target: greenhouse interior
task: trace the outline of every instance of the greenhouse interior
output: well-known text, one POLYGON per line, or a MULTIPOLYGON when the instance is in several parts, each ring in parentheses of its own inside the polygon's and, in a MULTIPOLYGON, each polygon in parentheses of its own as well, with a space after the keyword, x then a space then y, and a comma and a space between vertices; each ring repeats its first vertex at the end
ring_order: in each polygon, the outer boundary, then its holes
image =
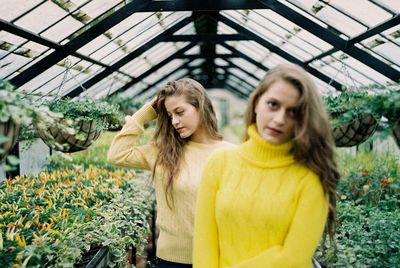
MULTIPOLYGON (((225 140, 238 146, 245 142, 243 138, 247 130, 244 118, 249 99, 269 70, 281 64, 295 64, 305 70, 315 84, 327 113, 334 143, 334 152, 340 178, 335 186, 336 224, 333 242, 323 235, 312 253, 312 267, 400 267, 400 90, 400 0, 204 0, 200 1, 168 0, 3 0, 0 9, 0 263, 6 267, 165 267, 158 264, 158 201, 154 184, 156 171, 117 165, 109 161, 107 155, 115 137, 124 131, 135 113, 152 106, 156 113, 163 111, 153 105, 158 91, 173 81, 190 78, 198 82, 205 88, 215 110, 219 132, 225 140)), ((150 144, 159 132, 156 121, 148 122, 140 137, 131 143, 150 144)), ((267 264, 263 265, 222 265, 203 267, 194 263, 198 268, 221 267, 290 267, 285 265, 267 264)))

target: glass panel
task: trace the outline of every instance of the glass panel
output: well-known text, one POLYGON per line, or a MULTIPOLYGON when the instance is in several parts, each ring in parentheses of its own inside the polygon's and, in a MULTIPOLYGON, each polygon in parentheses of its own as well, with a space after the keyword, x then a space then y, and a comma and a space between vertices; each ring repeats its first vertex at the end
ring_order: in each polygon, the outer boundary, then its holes
POLYGON ((0 10, 0 15, 1 19, 8 21, 12 21, 12 20, 28 11, 32 8, 38 4, 42 2, 46 2, 47 1, 35 0, 3 0, 1 1, 0 10))
POLYGON ((11 46, 18 46, 22 44, 27 41, 27 40, 16 35, 9 33, 5 31, 1 31, 0 34, 1 45, 0 49, 5 50, 13 50, 13 47, 11 46), (6 44, 3 43, 6 42, 6 44))
POLYGON ((334 79, 345 86, 358 87, 362 85, 367 85, 379 83, 380 84, 392 83, 391 80, 372 69, 355 59, 347 55, 340 52, 336 52, 333 56, 328 56, 316 62, 311 64, 313 66, 320 71, 333 79, 334 79), (338 59, 342 58, 342 60, 338 59))
POLYGON ((67 12, 62 9, 55 4, 47 0, 46 2, 30 12, 26 15, 16 21, 15 20, 15 24, 19 26, 35 33, 39 33, 40 32, 67 14, 67 12))
POLYGON ((376 5, 368 1, 362 0, 354 0, 350 1, 346 0, 337 0, 335 1, 331 1, 332 6, 337 7, 340 11, 345 12, 351 17, 358 20, 362 23, 370 27, 377 25, 386 20, 390 19, 391 15, 387 12, 376 5))
POLYGON ((52 40, 56 42, 60 42, 61 41, 65 38, 72 34, 83 26, 83 24, 75 19, 75 18, 69 16, 64 19, 49 29, 43 32, 41 35, 52 40))
POLYGON ((198 66, 202 64, 202 63, 206 61, 203 59, 198 59, 191 61, 189 64, 189 66, 198 66))
POLYGON ((243 78, 243 80, 247 81, 250 84, 254 86, 258 84, 261 79, 255 79, 247 74, 241 70, 236 68, 229 68, 230 73, 234 74, 235 76, 243 78))
POLYGON ((194 47, 188 50, 185 54, 188 55, 199 55, 200 53, 200 46, 194 46, 194 47))
POLYGON ((221 22, 218 22, 218 26, 217 33, 220 34, 237 34, 238 32, 234 29, 221 22))
POLYGON ((215 64, 218 66, 228 66, 229 64, 227 61, 219 58, 216 58, 215 60, 215 64))
POLYGON ((367 30, 367 27, 372 27, 377 25, 390 18, 391 14, 378 6, 368 1, 362 0, 355 0, 351 1, 343 0, 330 1, 326 3, 319 1, 310 1, 290 0, 290 2, 306 10, 311 14, 312 14, 322 21, 330 25, 330 27, 344 33, 349 37, 353 37, 367 30))
MULTIPOLYGON (((7 79, 10 79, 17 75, 21 72, 25 70, 35 64, 42 59, 53 52, 55 51, 52 49, 50 49, 46 51, 41 55, 33 60, 30 61, 26 61, 23 65, 19 65, 17 71, 10 75, 7 79)), ((8 56, 7 57, 7 58, 11 56, 12 54, 8 56)), ((28 59, 27 57, 26 59, 28 59)))
POLYGON ((382 5, 387 8, 388 8, 393 11, 398 13, 399 11, 400 13, 400 1, 386 0, 373 0, 377 3, 382 5))
POLYGON ((81 10, 89 16, 93 18, 94 18, 102 14, 114 6, 121 1, 113 0, 95 0, 81 8, 81 10))
MULTIPOLYGON (((18 55, 13 54, 9 54, 5 59, 0 60, 0 67, 1 65, 0 72, 0 78, 3 79, 10 79, 10 76, 15 73, 19 68, 28 63, 31 59, 18 55)), ((6 54, 7 53, 2 50, 0 50, 0 56, 2 56, 6 54)))
POLYGON ((400 25, 393 27, 387 30, 382 33, 385 37, 399 45, 400 45, 400 25))
POLYGON ((187 25, 183 27, 174 33, 174 35, 191 35, 196 33, 195 27, 193 22, 192 22, 187 25))
POLYGON ((169 50, 169 54, 163 53, 158 52, 163 51, 164 43, 160 43, 147 51, 143 54, 131 61, 120 69, 129 74, 133 76, 138 76, 148 70, 152 67, 168 57, 177 51, 177 48, 179 49, 188 43, 178 43, 174 44, 178 47, 168 46, 166 50, 167 53, 169 50))
MULTIPOLYGON (((276 13, 269 10, 258 10, 253 12, 249 12, 244 26, 247 28, 251 28, 251 31, 261 35, 265 40, 279 48, 280 48, 297 58, 304 60, 309 60, 323 52, 324 50, 332 47, 324 41, 294 24, 276 13)), ((235 20, 240 23, 243 23, 237 19, 241 16, 239 16, 239 12, 230 11, 228 14, 235 20)))
POLYGON ((84 95, 90 97, 92 97, 98 99, 108 96, 113 92, 121 88, 127 83, 128 83, 130 79, 115 72, 114 73, 108 76, 97 83, 87 90, 84 95))

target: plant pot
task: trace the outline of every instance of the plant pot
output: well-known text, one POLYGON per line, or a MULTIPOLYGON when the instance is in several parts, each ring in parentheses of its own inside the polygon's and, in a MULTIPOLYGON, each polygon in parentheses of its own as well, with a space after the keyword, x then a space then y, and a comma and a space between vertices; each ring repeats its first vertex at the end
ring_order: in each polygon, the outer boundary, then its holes
POLYGON ((400 119, 398 119, 394 125, 393 128, 392 134, 396 142, 398 147, 400 148, 400 119))
POLYGON ((363 114, 358 117, 350 122, 343 123, 339 126, 333 129, 333 134, 336 146, 339 147, 349 147, 361 144, 365 141, 375 132, 377 125, 377 121, 373 115, 369 114, 363 114))
POLYGON ((84 255, 82 261, 74 265, 74 268, 107 268, 110 260, 110 255, 109 251, 107 247, 100 247, 102 248, 97 248, 91 249, 87 252, 84 255))
POLYGON ((79 120, 75 122, 76 129, 79 134, 80 138, 78 139, 76 134, 72 135, 68 133, 57 124, 50 126, 45 130, 37 129, 39 135, 44 142, 51 148, 55 150, 70 153, 79 151, 87 149, 99 136, 102 132, 96 128, 96 122, 93 120, 79 120))
POLYGON ((11 151, 15 145, 17 141, 19 132, 20 126, 10 119, 6 122, 4 123, 0 123, 0 136, 4 136, 8 138, 8 140, 4 143, 0 144, 0 149, 4 150, 3 151, 0 155, 0 163, 2 162, 11 151))

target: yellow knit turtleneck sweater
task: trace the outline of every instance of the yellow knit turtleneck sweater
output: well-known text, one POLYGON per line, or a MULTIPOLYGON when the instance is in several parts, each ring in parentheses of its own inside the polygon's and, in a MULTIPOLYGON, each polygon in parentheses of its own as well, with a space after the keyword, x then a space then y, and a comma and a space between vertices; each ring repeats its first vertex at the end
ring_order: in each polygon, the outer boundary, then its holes
POLYGON ((237 268, 300 267, 312 267, 312 257, 323 232, 328 212, 328 199, 316 174, 306 167, 296 162, 290 152, 292 146, 291 142, 278 145, 267 143, 258 133, 255 125, 251 125, 248 130, 250 139, 237 148, 222 149, 212 154, 206 164, 198 195, 195 225, 194 268, 206 268, 233 267, 237 268))

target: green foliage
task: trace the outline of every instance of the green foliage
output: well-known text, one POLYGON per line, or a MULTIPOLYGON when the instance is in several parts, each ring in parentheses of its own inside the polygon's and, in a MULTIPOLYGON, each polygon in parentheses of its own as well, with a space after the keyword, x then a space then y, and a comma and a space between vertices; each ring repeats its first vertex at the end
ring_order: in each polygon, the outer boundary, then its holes
MULTIPOLYGON (((15 90, 15 87, 7 81, 0 79, 0 124, 5 124, 9 121, 18 126, 25 128, 40 121, 44 122, 48 122, 59 116, 58 114, 50 112, 46 106, 36 106, 30 97, 23 94, 15 90)), ((14 156, 7 156, 6 170, 13 170, 18 163, 18 159, 14 156)), ((0 160, 6 152, 4 148, 4 145, 9 139, 0 133, 0 160)))
POLYGON ((323 258, 321 250, 317 252, 317 258, 328 267, 372 267, 376 268, 385 267, 399 267, 400 263, 400 232, 397 230, 400 225, 400 210, 398 209, 391 211, 384 211, 377 207, 371 207, 363 205, 358 205, 353 202, 339 202, 337 207, 338 211, 338 219, 340 224, 336 233, 337 245, 338 249, 335 253, 333 248, 328 248, 327 253, 323 258))
POLYGON ((400 173, 399 158, 391 153, 363 152, 355 156, 343 153, 339 155, 339 163, 341 178, 338 187, 339 200, 337 204, 338 227, 336 233, 337 250, 330 244, 326 242, 327 251, 323 254, 322 245, 318 248, 316 255, 319 261, 327 267, 400 267, 400 234, 397 229, 400 224, 400 173))
POLYGON ((153 191, 146 176, 139 177, 133 172, 126 170, 116 170, 112 171, 91 167, 85 170, 73 169, 58 170, 53 172, 42 172, 38 176, 18 177, 0 184, 0 262, 8 268, 14 264, 20 267, 71 267, 80 260, 84 252, 88 251, 93 246, 108 246, 111 254, 111 265, 123 263, 125 258, 124 253, 127 248, 138 247, 145 244, 148 236, 149 229, 148 220, 154 200, 153 191))
POLYGON ((87 121, 96 120, 96 127, 101 130, 107 129, 110 125, 107 119, 110 117, 112 118, 120 116, 119 115, 118 107, 115 105, 111 105, 107 102, 90 99, 73 99, 65 98, 46 102, 46 103, 51 111, 56 112, 63 114, 65 119, 79 120, 83 120, 87 121))
POLYGON ((323 98, 327 109, 331 117, 332 126, 336 127, 342 123, 349 122, 363 114, 372 114, 377 119, 381 129, 390 132, 394 122, 400 118, 400 85, 394 85, 389 87, 381 88, 374 86, 362 89, 346 88, 338 96, 328 96, 323 98), (380 120, 383 116, 386 120, 380 120))
POLYGON ((125 97, 120 94, 115 94, 106 98, 105 101, 109 102, 111 104, 118 105, 120 110, 124 112, 123 113, 127 115, 131 115, 134 111, 138 110, 142 105, 143 107, 144 102, 138 99, 133 99, 126 97, 125 97))
POLYGON ((324 101, 327 109, 331 117, 332 126, 336 127, 344 122, 349 122, 356 118, 362 114, 367 112, 368 107, 366 104, 370 101, 370 97, 367 92, 356 91, 349 89, 350 90, 345 90, 337 96, 330 96, 324 97, 324 101))
POLYGON ((400 170, 398 157, 392 154, 379 154, 375 152, 358 153, 356 156, 342 154, 339 162, 341 175, 341 179, 338 185, 338 192, 342 199, 354 201, 355 204, 361 204, 369 206, 379 206, 383 209, 394 208, 400 207, 400 170))

